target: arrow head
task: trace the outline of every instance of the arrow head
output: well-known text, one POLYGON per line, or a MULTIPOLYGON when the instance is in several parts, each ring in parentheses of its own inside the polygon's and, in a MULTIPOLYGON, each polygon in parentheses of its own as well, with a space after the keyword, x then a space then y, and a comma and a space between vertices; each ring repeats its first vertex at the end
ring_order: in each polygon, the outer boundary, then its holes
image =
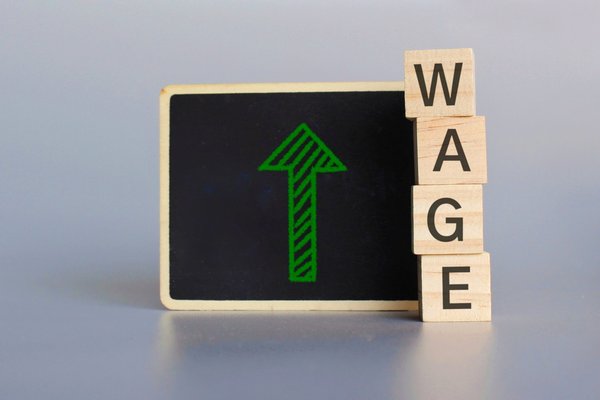
POLYGON ((292 171, 298 167, 307 167, 312 168, 317 172, 340 172, 345 171, 348 169, 338 158, 308 126, 306 123, 301 123, 271 154, 258 168, 259 171, 292 171))

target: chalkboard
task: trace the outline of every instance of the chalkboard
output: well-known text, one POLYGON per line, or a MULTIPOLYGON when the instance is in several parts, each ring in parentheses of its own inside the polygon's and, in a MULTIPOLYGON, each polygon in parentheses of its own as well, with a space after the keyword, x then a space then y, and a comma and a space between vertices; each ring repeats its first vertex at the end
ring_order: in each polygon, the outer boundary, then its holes
POLYGON ((403 82, 321 83, 213 85, 175 85, 164 88, 161 95, 161 300, 169 309, 226 310, 404 310, 417 308, 417 260, 411 250, 411 188, 414 183, 414 156, 412 124, 404 115, 403 82))

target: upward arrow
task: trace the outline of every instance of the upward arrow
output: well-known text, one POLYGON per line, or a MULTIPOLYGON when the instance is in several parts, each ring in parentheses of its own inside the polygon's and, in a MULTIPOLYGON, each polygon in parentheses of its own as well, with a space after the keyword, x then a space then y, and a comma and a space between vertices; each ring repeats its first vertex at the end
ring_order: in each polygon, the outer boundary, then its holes
POLYGON ((325 173, 347 171, 346 167, 323 142, 306 124, 302 123, 284 140, 258 168, 259 171, 286 171, 288 175, 288 232, 289 254, 289 280, 293 282, 315 282, 317 269, 317 242, 316 197, 317 193, 316 178, 316 173, 325 173))

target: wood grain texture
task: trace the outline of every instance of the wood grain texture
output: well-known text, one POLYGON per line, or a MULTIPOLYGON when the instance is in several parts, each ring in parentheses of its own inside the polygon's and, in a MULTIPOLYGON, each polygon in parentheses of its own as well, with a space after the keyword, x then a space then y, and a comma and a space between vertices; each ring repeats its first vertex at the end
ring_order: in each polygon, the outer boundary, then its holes
POLYGON ((424 50, 406 51, 404 55, 405 65, 405 86, 406 118, 414 118, 432 116, 472 116, 476 115, 475 98, 474 61, 472 49, 445 49, 441 50, 424 50), (460 75, 457 82, 457 89, 454 103, 447 101, 448 97, 444 95, 442 78, 440 66, 435 64, 440 64, 443 69, 443 76, 447 82, 448 95, 452 95, 453 82, 455 78, 455 70, 460 67, 460 75), (432 104, 428 105, 425 99, 431 95, 432 79, 437 80, 434 89, 434 96, 432 104), (419 75, 423 81, 419 84, 419 75))
POLYGON ((418 185, 413 187, 412 195, 413 201, 413 252, 418 255, 427 254, 471 254, 483 252, 483 203, 482 185, 418 185), (448 239, 439 239, 443 237, 448 239))
POLYGON ((472 117, 431 117, 417 118, 414 123, 415 143, 416 151, 415 158, 416 180, 419 185, 430 184, 482 184, 487 182, 486 132, 485 125, 485 117, 479 116, 472 117), (462 155, 464 161, 451 158, 458 155, 462 155))
POLYGON ((469 255, 425 255, 419 257, 419 305, 421 320, 426 321, 436 322, 449 321, 491 321, 491 280, 490 257, 489 253, 469 255), (447 287, 446 302, 452 305, 444 304, 444 269, 446 273, 446 279, 447 287), (468 267, 468 272, 449 272, 454 268, 464 268, 468 267), (459 306, 465 307, 468 303, 469 308, 451 308, 459 306))

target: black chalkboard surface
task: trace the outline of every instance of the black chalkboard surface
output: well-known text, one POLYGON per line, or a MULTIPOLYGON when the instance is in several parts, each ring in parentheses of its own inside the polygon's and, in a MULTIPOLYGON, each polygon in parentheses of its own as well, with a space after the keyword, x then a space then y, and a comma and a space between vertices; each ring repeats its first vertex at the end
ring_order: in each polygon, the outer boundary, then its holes
POLYGON ((196 85, 167 86, 161 94, 161 300, 169 309, 256 310, 404 310, 417 308, 417 260, 411 250, 411 187, 414 183, 414 165, 412 123, 404 117, 403 82, 374 83, 196 85))

